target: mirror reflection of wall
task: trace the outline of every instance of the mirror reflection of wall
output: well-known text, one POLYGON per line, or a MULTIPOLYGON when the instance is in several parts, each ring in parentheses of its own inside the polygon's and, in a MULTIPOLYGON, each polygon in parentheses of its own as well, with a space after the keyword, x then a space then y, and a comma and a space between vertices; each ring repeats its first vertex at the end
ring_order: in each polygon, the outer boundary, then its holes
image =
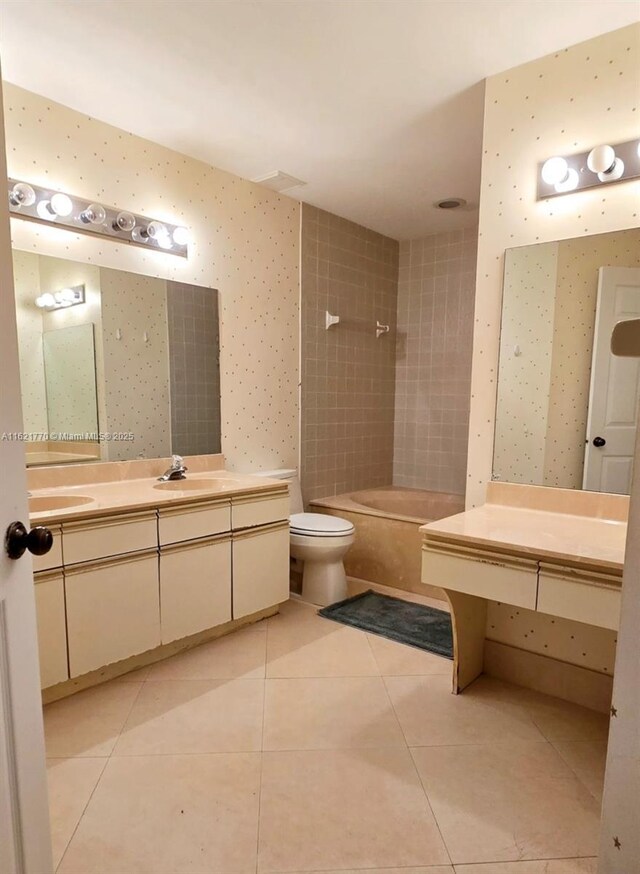
POLYGON ((631 317, 640 307, 640 228, 512 249, 506 252, 493 474, 495 479, 511 482, 627 493, 632 463, 625 445, 629 440, 629 422, 635 423, 638 399, 639 362, 614 359, 606 348, 598 354, 596 320, 600 323, 600 333, 609 335, 614 322, 631 317), (614 274, 607 268, 634 268, 623 274, 614 274), (603 446, 592 446, 596 436, 606 440, 603 446), (603 303, 598 309, 598 286, 603 303), (597 400, 590 407, 590 395, 597 400))
POLYGON ((40 464, 94 460, 108 461, 220 452, 219 339, 217 291, 141 275, 14 250, 14 265, 24 422, 24 431, 42 437, 27 443, 27 464, 40 464), (57 309, 37 307, 37 297, 77 286, 84 286, 85 303, 57 309), (86 340, 95 336, 95 352, 89 356, 86 340), (93 416, 87 412, 93 402, 93 416))

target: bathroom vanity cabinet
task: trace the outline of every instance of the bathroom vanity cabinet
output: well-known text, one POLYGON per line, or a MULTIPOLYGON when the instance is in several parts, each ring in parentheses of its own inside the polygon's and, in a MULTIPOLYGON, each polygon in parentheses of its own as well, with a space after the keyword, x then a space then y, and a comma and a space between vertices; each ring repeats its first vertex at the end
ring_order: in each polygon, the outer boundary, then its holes
POLYGON ((34 561, 42 688, 48 688, 145 653, 162 655, 161 647, 275 607, 289 598, 289 500, 286 487, 255 494, 169 504, 141 511, 81 517, 49 526, 54 534, 54 549, 34 561))
POLYGON ((423 526, 422 579, 424 584, 442 587, 451 607, 454 642, 454 692, 460 692, 482 672, 488 601, 494 601, 602 628, 617 630, 619 621, 626 527, 623 510, 624 499, 619 496, 598 496, 604 506, 595 507, 596 498, 589 494, 559 495, 559 502, 573 502, 568 509, 554 503, 555 493, 564 490, 540 489, 503 484, 489 491, 487 505, 423 526), (550 507, 491 502, 494 495, 502 501, 520 501, 528 496, 533 501, 547 501, 550 507))

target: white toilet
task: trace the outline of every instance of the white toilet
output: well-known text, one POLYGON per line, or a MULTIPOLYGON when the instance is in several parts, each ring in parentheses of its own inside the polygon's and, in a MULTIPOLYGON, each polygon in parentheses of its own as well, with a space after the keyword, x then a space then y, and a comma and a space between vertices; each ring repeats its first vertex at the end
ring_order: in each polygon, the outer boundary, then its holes
POLYGON ((304 565, 301 597, 305 600, 320 606, 326 606, 347 598, 347 584, 343 561, 344 556, 355 539, 355 527, 345 519, 325 514, 304 512, 299 478, 295 469, 260 471, 257 475, 288 481, 291 505, 290 528, 290 553, 293 558, 303 561, 304 565))

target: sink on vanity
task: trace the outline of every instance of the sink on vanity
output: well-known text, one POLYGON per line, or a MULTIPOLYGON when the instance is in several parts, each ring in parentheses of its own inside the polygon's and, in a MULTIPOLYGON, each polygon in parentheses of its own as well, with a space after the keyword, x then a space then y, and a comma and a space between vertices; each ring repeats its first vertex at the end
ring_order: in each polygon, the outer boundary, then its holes
POLYGON ((210 469, 222 462, 219 456, 189 459, 189 466, 195 469, 193 478, 158 484, 156 476, 140 476, 141 469, 162 472, 167 460, 84 466, 79 468, 84 484, 32 491, 31 525, 46 525, 55 536, 51 552, 34 560, 42 686, 46 702, 156 660, 274 613, 289 596, 289 497, 286 483, 210 469), (128 479, 119 479, 125 469, 128 479))

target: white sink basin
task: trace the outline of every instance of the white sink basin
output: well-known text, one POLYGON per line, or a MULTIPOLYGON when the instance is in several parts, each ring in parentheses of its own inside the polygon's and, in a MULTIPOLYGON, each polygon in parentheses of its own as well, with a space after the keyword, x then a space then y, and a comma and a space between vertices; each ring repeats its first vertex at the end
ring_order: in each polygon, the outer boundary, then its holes
POLYGON ((28 499, 29 509, 30 513, 46 512, 63 509, 69 509, 77 506, 81 506, 93 502, 93 498, 86 496, 79 495, 67 496, 36 496, 28 499))

